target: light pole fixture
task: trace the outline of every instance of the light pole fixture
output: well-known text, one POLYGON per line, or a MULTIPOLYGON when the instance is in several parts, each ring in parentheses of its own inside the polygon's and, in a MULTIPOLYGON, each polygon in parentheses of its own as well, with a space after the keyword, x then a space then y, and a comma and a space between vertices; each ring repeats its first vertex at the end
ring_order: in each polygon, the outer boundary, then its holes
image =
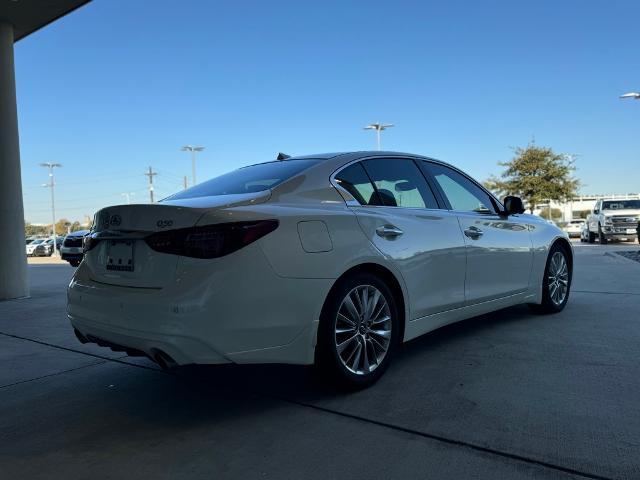
POLYGON ((375 130, 376 132, 376 140, 377 150, 381 150, 381 131, 382 131, 394 126, 393 124, 372 123, 363 128, 366 130, 375 130))
POLYGON ((58 163, 47 162, 45 163, 41 163, 38 165, 49 169, 49 183, 43 185, 43 187, 51 188, 51 198, 52 220, 52 231, 53 255, 58 255, 57 248, 55 226, 56 222, 55 211, 55 201, 54 194, 55 182, 53 170, 58 167, 62 167, 62 164, 58 163))
POLYGON ((630 92, 620 96, 621 99, 625 99, 629 98, 637 100, 640 100, 640 93, 636 92, 630 92))
POLYGON ((191 152, 192 168, 192 184, 195 185, 196 183, 196 153, 203 151, 205 147, 203 146, 186 145, 181 148, 181 151, 186 151, 191 152))

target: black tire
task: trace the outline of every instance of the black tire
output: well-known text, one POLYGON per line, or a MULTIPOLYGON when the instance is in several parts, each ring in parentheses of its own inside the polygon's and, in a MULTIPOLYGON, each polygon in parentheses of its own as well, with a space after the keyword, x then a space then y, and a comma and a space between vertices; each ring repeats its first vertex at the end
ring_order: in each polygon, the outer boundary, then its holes
MULTIPOLYGON (((323 377, 340 387, 351 390, 361 389, 370 386, 378 380, 389 366, 400 339, 400 321, 396 301, 390 289, 378 276, 367 273, 357 273, 343 279, 333 288, 324 304, 319 324, 315 360, 316 366, 323 377), (339 310, 347 296, 357 288, 371 286, 379 291, 387 304, 390 318, 390 336, 387 350, 380 362, 368 373, 355 373, 346 366, 338 353, 336 328, 339 310)), ((357 349, 360 342, 364 345, 364 349, 368 352, 373 348, 375 353, 375 346, 371 340, 367 341, 363 338, 355 338, 353 351, 357 349)), ((356 326, 354 337, 360 337, 356 326)))
POLYGON ((595 234, 589 230, 588 233, 588 243, 593 244, 595 241, 595 234))
POLYGON ((547 314, 558 313, 564 309, 569 298, 572 280, 572 264, 567 246, 557 243, 552 246, 549 252, 545 268, 544 275, 542 282, 542 304, 531 304, 530 307, 535 313, 542 314, 547 314), (568 276, 566 294, 561 302, 557 303, 552 300, 550 289, 550 274, 552 259, 557 252, 561 253, 566 264, 568 276))
POLYGON ((602 245, 607 244, 608 241, 607 241, 606 237, 602 231, 601 225, 599 225, 598 228, 598 239, 600 244, 602 245))
POLYGON ((78 260, 70 260, 69 263, 72 267, 78 267, 80 265, 80 261, 78 260))

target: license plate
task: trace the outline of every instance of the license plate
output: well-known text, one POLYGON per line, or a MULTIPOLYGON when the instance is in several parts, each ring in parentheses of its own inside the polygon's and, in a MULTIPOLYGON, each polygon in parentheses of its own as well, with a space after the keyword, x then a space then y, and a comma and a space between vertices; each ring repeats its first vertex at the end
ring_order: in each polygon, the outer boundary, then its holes
POLYGON ((634 229, 627 229, 626 232, 628 234, 634 234, 638 232, 634 229))
POLYGON ((134 269, 134 259, 133 255, 134 245, 134 241, 130 240, 109 240, 106 264, 106 269, 116 271, 127 271, 132 272, 134 269))

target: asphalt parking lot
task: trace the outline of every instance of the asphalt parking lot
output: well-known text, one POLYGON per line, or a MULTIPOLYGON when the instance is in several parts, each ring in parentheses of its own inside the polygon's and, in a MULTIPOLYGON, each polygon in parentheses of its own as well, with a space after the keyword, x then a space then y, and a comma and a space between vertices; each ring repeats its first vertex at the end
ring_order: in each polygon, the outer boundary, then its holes
POLYGON ((476 318, 439 330, 405 345, 382 380, 367 391, 343 394, 318 381, 309 368, 288 366, 212 367, 185 368, 170 374, 160 371, 153 363, 77 342, 65 317, 65 287, 74 270, 66 265, 31 265, 32 299, 0 302, 0 478, 306 478, 432 478, 436 479, 501 478, 640 478, 640 362, 640 263, 615 252, 639 250, 638 244, 588 245, 576 244, 574 282, 568 307, 561 314, 539 318, 523 306, 476 318))

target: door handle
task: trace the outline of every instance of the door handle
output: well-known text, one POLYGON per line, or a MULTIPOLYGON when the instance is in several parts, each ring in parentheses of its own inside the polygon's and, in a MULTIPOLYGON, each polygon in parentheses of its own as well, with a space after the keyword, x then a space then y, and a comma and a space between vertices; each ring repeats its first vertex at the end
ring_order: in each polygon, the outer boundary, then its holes
POLYGON ((392 225, 384 225, 376 228, 376 234, 384 238, 394 238, 398 236, 403 234, 402 230, 392 225))
POLYGON ((468 237, 472 239, 476 239, 480 238, 483 234, 484 233, 480 228, 473 226, 471 226, 464 230, 464 234, 468 237))

